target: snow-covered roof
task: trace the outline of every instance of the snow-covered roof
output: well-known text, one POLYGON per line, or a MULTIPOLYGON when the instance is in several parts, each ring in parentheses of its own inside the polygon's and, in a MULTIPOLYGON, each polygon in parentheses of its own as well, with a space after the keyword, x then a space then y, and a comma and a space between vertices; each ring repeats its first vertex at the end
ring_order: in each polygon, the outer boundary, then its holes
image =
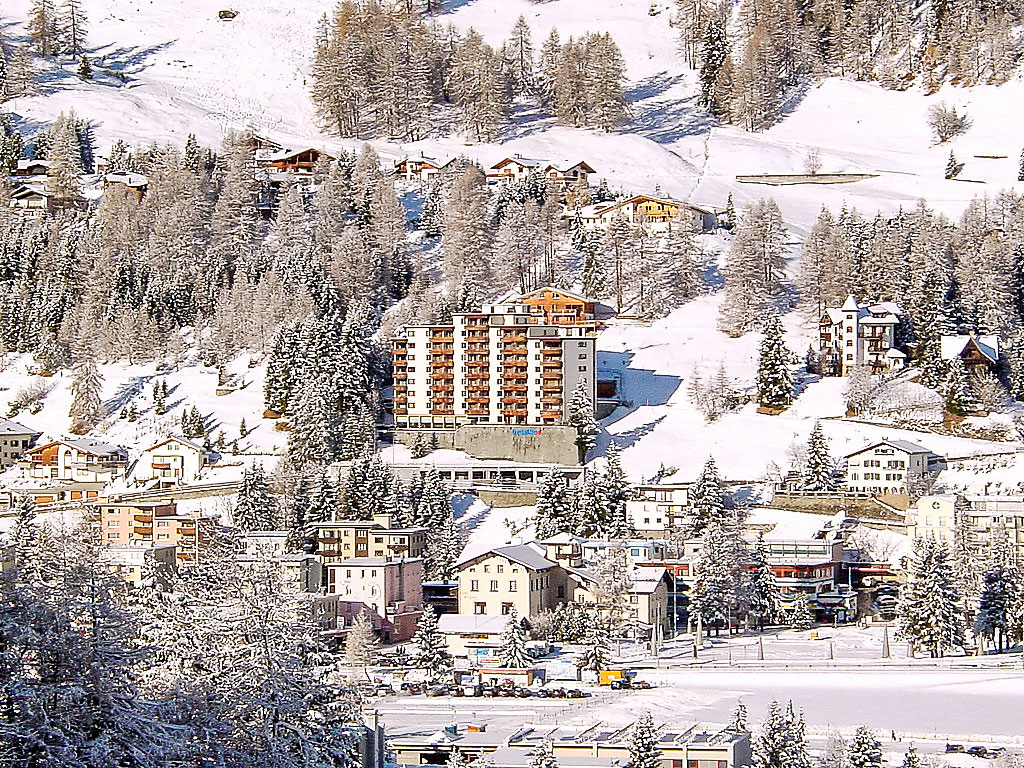
POLYGON ((12 199, 19 199, 33 195, 37 195, 49 198, 50 194, 44 183, 29 183, 19 185, 11 194, 12 199))
POLYGON ((534 158, 529 158, 518 155, 510 157, 506 157, 490 167, 493 171, 511 163, 515 163, 525 167, 532 168, 537 167, 545 163, 546 161, 534 158))
POLYGON ((854 295, 850 294, 840 309, 844 312, 857 312, 860 308, 858 303, 854 295))
POLYGON ((183 437, 171 435, 154 445, 144 450, 152 451, 172 441, 176 442, 200 452, 204 450, 202 445, 196 443, 183 437))
POLYGON ((886 445, 911 454, 917 454, 924 453, 928 454, 933 453, 927 448, 905 440, 887 440, 876 441, 845 455, 847 457, 854 456, 882 445, 886 445))
POLYGON ((905 353, 899 350, 894 348, 890 348, 886 353, 886 357, 891 358, 898 358, 902 359, 908 357, 905 353))
POLYGON ((74 439, 65 439, 53 441, 43 446, 36 447, 33 452, 40 451, 47 447, 58 443, 70 446, 84 453, 95 455, 110 455, 115 454, 122 455, 127 453, 126 449, 97 440, 89 438, 76 438, 74 439))
POLYGON ((999 341, 998 336, 993 334, 976 336, 968 334, 961 335, 941 336, 941 356, 943 360, 951 360, 961 355, 969 343, 973 340, 980 352, 993 363, 997 362, 999 355, 999 341))
POLYGON ((390 565, 398 565, 407 564, 418 560, 421 558, 407 558, 401 561, 388 559, 381 557, 357 557, 334 562, 324 563, 325 567, 382 567, 390 565))
POLYGON ((653 594, 657 589, 660 583, 665 579, 667 571, 665 567, 647 566, 637 566, 633 572, 633 587, 632 592, 638 594, 653 594))
POLYGON ((14 421, 7 419, 0 419, 0 436, 15 435, 39 435, 41 433, 14 421))
POLYGON ((508 617, 495 615, 489 616, 467 614, 442 614, 438 616, 439 630, 445 634, 486 634, 499 635, 503 633, 508 623, 508 617))
POLYGON ((145 187, 148 183, 148 179, 145 174, 133 172, 127 172, 123 173, 107 173, 104 178, 107 184, 122 183, 129 187, 136 188, 145 187))
POLYGON ((16 170, 20 171, 24 171, 36 166, 37 166, 49 169, 50 162, 46 160, 28 159, 22 159, 17 162, 16 170))
POLYGON ((544 285, 526 293, 518 294, 518 298, 521 300, 544 291, 549 291, 564 295, 585 302, 595 302, 596 300, 585 295, 579 292, 552 286, 544 285))
POLYGON ((549 560, 532 547, 528 545, 511 545, 492 549, 491 553, 501 556, 533 570, 544 570, 558 565, 549 560))

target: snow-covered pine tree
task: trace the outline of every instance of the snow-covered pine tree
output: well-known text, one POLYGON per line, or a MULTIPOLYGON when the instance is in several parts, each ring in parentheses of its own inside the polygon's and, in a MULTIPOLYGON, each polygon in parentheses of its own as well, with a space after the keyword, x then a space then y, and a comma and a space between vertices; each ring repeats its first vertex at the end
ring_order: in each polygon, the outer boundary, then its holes
POLYGON ((795 598, 793 607, 788 618, 789 622, 795 630, 802 631, 814 628, 815 622, 809 603, 809 596, 802 594, 795 598))
POLYGON ((501 638, 501 645, 499 651, 499 659, 502 667, 512 669, 522 669, 531 666, 530 658, 526 648, 527 632, 523 621, 514 607, 510 613, 506 627, 501 638))
POLYGON ((713 518, 705 527, 702 535, 698 561, 695 565, 696 576, 690 597, 690 607, 693 614, 701 617, 706 628, 714 627, 717 629, 728 621, 732 604, 734 580, 727 554, 726 538, 721 523, 713 518))
POLYGON ((634 724, 630 734, 629 745, 630 764, 632 768, 659 768, 662 763, 661 757, 662 751, 659 745, 660 731, 655 725, 650 712, 645 712, 634 724))
POLYGON ((1015 630, 1020 626, 1020 610, 1022 606, 1021 581, 1018 573, 1004 565, 997 565, 984 573, 977 614, 974 623, 974 632, 991 643, 998 653, 1002 652, 1005 646, 1017 639, 1015 630))
POLYGON ((807 443, 806 464, 803 482, 803 489, 813 491, 831 491, 835 489, 834 464, 829 448, 829 439, 823 435, 820 421, 816 421, 807 443))
POLYGON ((902 764, 902 768, 924 768, 924 764, 920 756, 917 752, 916 747, 911 746, 905 754, 904 759, 902 764))
POLYGON ((416 631, 412 639, 412 643, 415 647, 418 666, 427 671, 434 681, 443 675, 451 668, 451 658, 446 649, 446 642, 439 629, 437 612, 430 604, 424 606, 423 612, 418 623, 416 631))
POLYGON ((71 420, 70 431, 75 434, 85 434, 95 427, 106 415, 101 394, 103 378, 100 373, 92 350, 83 349, 78 354, 71 370, 72 382, 70 386, 72 401, 69 413, 71 420))
POLYGON ((427 533, 427 546, 424 567, 424 574, 427 579, 439 581, 452 581, 457 575, 459 560, 465 546, 466 536, 461 525, 455 520, 450 510, 440 524, 434 524, 427 533))
POLYGON ((779 619, 781 612, 781 604, 782 596, 774 573, 767 561, 764 551, 763 534, 760 534, 751 555, 750 566, 752 570, 748 599, 750 611, 756 618, 759 630, 763 630, 765 624, 771 624, 779 619))
POLYGON ((847 764, 850 768, 882 768, 883 760, 881 745, 878 739, 870 729, 862 725, 857 728, 848 745, 847 764))
POLYGON ((794 398, 794 385, 790 368, 790 353, 784 343, 782 324, 777 314, 771 313, 765 323, 764 336, 760 347, 757 377, 757 386, 759 402, 764 408, 783 409, 789 406, 794 398))
POLYGON ((946 410, 950 413, 956 415, 966 415, 977 409, 977 403, 966 368, 961 358, 955 356, 948 366, 948 370, 943 388, 944 392, 946 410))
POLYGON ((748 715, 747 708, 744 702, 741 699, 737 704, 737 706, 733 713, 728 729, 735 733, 749 733, 748 715))
POLYGON ((235 528, 241 532, 277 530, 279 524, 277 503, 270 491, 264 472, 262 464, 255 464, 244 471, 232 517, 235 528))
POLYGON ((584 649, 577 657, 576 665, 580 669, 592 671, 598 671, 602 669, 606 669, 610 661, 609 631, 604 621, 598 616, 591 616, 588 630, 583 641, 584 649))
POLYGON ((772 314, 774 303, 781 292, 784 273, 785 230, 779 208, 773 200, 762 200, 744 212, 737 226, 724 273, 726 297, 722 304, 719 319, 719 328, 733 337, 761 327, 764 317, 772 314))
POLYGON ((566 476, 557 468, 552 468, 543 478, 537 493, 536 514, 536 536, 540 541, 550 538, 561 532, 570 530, 572 526, 572 500, 566 476))
POLYGON ((576 431, 576 443, 579 453, 579 460, 581 464, 585 462, 587 453, 596 443, 599 428, 596 418, 593 401, 590 394, 586 379, 581 377, 571 395, 567 411, 567 425, 573 427, 576 431))
POLYGON ((688 491, 688 498, 690 509, 690 518, 688 536, 700 536, 711 521, 715 520, 722 521, 726 492, 713 457, 709 457, 695 483, 688 491))
POLYGON ((809 768, 810 763, 804 731, 803 717, 796 717, 791 701, 785 710, 774 699, 769 705, 768 713, 760 732, 753 741, 754 763, 757 768, 809 768))
POLYGON ((964 628, 959 595, 953 581, 948 550, 944 542, 920 538, 915 541, 908 569, 907 582, 902 589, 898 610, 900 625, 899 635, 910 643, 912 649, 923 648, 934 658, 943 656, 946 651, 964 645, 964 628))
POLYGON ((369 679, 368 667, 374 663, 379 643, 370 618, 365 610, 355 616, 345 637, 344 660, 345 665, 354 668, 361 668, 364 675, 369 679))
POLYGON ((559 764, 555 755, 554 755, 552 742, 546 738, 541 740, 535 748, 531 751, 528 764, 529 768, 559 768, 559 764))
POLYGON ((603 535, 608 523, 608 503, 604 488, 599 478, 591 474, 585 477, 578 485, 573 498, 572 519, 572 531, 578 535, 589 537, 598 537, 603 535))

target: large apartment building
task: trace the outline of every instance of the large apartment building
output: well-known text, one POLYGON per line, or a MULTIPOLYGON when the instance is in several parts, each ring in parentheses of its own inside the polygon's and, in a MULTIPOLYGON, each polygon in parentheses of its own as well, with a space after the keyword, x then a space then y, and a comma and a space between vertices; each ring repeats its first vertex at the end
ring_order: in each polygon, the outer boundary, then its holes
POLYGON ((452 429, 465 425, 519 425, 536 427, 565 425, 568 403, 579 381, 584 381, 592 401, 596 399, 596 333, 593 322, 567 323, 561 316, 556 323, 547 324, 544 310, 535 300, 528 304, 521 302, 484 305, 480 312, 454 314, 451 325, 402 326, 392 340, 395 426, 400 429, 452 429))

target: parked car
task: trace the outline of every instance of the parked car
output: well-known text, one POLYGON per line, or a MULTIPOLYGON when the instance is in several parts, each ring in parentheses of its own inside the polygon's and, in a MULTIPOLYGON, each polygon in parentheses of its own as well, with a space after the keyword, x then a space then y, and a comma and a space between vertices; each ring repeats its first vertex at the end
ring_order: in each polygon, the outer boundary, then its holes
POLYGON ((989 753, 986 747, 978 745, 969 747, 966 751, 966 753, 972 756, 979 757, 984 757, 989 753))
POLYGON ((951 744, 947 743, 945 749, 945 753, 963 753, 965 750, 964 746, 960 744, 951 744))

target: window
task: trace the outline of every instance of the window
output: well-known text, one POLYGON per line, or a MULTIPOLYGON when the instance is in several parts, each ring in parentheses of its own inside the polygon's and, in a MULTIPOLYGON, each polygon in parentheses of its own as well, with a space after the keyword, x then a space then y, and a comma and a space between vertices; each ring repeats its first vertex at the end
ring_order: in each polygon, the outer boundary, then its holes
POLYGON ((479 591, 479 581, 477 580, 471 580, 470 583, 470 591, 479 591))
POLYGON ((493 592, 497 592, 499 591, 498 582, 497 580, 491 580, 490 585, 490 591, 493 592))
POLYGON ((588 367, 580 365, 579 368, 580 371, 586 371, 588 367))
POLYGON ((513 580, 509 582, 509 592, 517 592, 517 581, 513 580))
POLYGON ((497 572, 499 573, 503 573, 503 566, 504 565, 500 564, 498 565, 497 566, 497 572))
POLYGON ((482 602, 475 602, 474 605, 474 615, 486 615, 486 603, 482 602))
POLYGON ((557 595, 560 599, 565 597, 565 587, 561 585, 557 587, 557 595))
POLYGON ((637 604, 639 603, 639 599, 637 595, 630 595, 630 599, 629 600, 631 604, 637 604))
POLYGON ((514 604, 508 602, 504 602, 501 606, 501 615, 510 615, 514 604))

